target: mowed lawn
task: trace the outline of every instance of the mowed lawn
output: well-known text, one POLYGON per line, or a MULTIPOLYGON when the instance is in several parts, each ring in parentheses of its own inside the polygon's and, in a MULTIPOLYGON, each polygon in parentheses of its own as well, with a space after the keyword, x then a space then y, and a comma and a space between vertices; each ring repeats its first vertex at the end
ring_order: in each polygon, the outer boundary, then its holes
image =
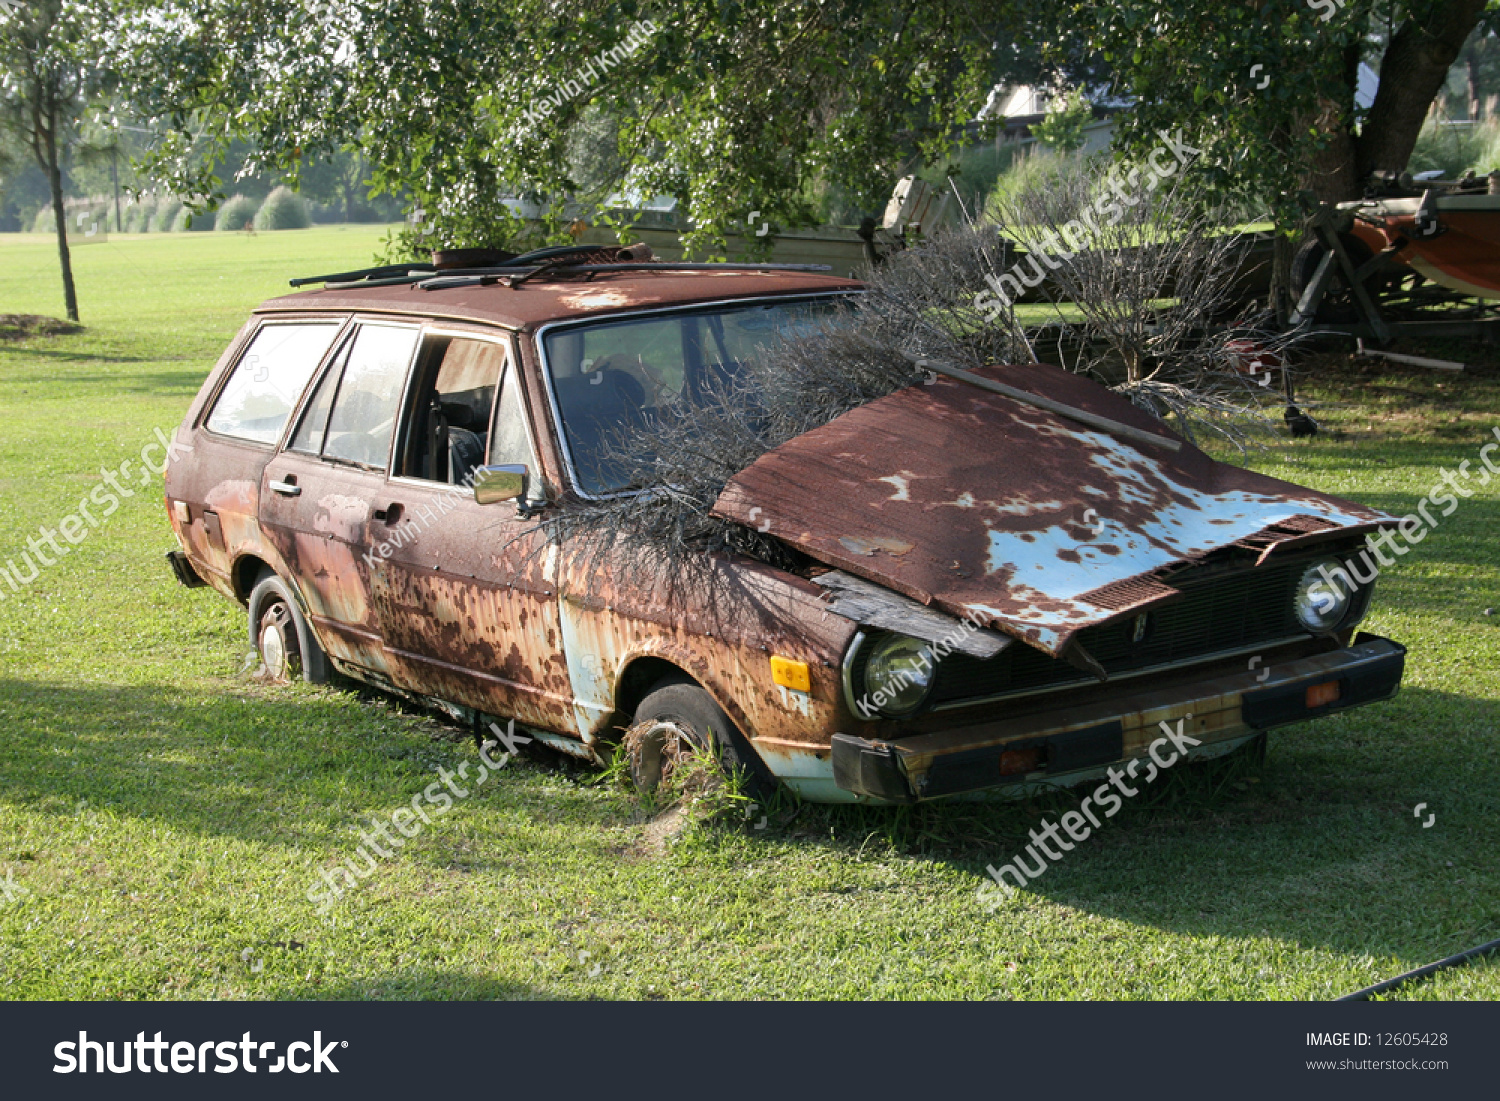
MULTIPOLYGON (((1325 999, 1500 935, 1500 479, 1481 488, 1385 574, 1367 627, 1410 646, 1405 687, 1396 701, 1272 734, 1267 763, 1179 769, 991 915, 975 900, 985 864, 1011 860, 1037 823, 1077 804, 1069 796, 1026 806, 958 804, 904 810, 773 806, 764 819, 692 814, 657 821, 621 787, 539 755, 511 763, 380 865, 323 920, 308 895, 321 870, 354 857, 360 833, 477 754, 460 732, 380 695, 348 688, 263 688, 248 678, 243 612, 209 591, 180 589, 161 558, 172 545, 155 477, 19 595, 0 580, 0 993, 11 999, 300 998, 734 998, 1325 999)), ((0 344, 0 566, 65 516, 112 470, 177 423, 212 363, 254 303, 285 289, 287 278, 370 263, 383 229, 327 227, 287 233, 118 236, 75 251, 84 332, 0 344)), ((1295 442, 1254 461, 1260 469, 1405 514, 1449 468, 1471 461, 1500 420, 1500 386, 1493 371, 1478 378, 1341 374, 1323 394, 1349 404, 1324 414, 1343 434, 1295 442)), ((61 314, 61 298, 50 239, 0 235, 0 313, 61 314)), ((1491 999, 1500 995, 1500 967, 1479 963, 1400 996, 1491 999)))

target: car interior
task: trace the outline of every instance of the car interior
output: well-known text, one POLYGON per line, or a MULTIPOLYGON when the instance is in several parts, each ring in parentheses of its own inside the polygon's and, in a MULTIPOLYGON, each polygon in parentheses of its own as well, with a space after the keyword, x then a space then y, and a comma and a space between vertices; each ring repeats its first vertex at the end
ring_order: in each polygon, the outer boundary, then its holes
POLYGON ((415 385, 397 473, 409 477, 461 485, 470 483, 474 471, 485 462, 489 447, 490 420, 497 388, 506 360, 506 346, 494 342, 453 337, 430 336, 422 347, 415 376, 415 385))

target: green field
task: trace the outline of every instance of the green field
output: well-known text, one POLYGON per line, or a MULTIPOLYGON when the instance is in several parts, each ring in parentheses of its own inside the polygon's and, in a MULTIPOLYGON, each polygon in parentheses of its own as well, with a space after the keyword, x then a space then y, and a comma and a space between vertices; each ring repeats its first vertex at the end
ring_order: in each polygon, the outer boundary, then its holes
MULTIPOLYGON (((307 895, 321 869, 350 859, 365 828, 477 753, 459 732, 378 695, 347 688, 263 688, 248 677, 243 612, 211 592, 177 587, 161 557, 173 545, 155 478, 21 593, 0 587, 0 996, 13 999, 298 998, 742 998, 1325 999, 1500 935, 1500 569, 1500 482, 1482 487, 1385 575, 1367 628, 1410 646, 1406 685, 1396 701, 1273 734, 1266 764, 1181 769, 991 915, 975 901, 985 864, 1011 860, 1039 820, 1075 804, 1066 798, 1033 806, 949 805, 897 810, 778 805, 762 820, 693 812, 656 817, 619 786, 541 755, 513 763, 401 849, 322 920, 307 895)), ((256 302, 284 290, 286 278, 370 262, 384 229, 350 226, 281 233, 121 235, 75 251, 83 332, 0 343, 0 567, 72 510, 115 467, 177 424, 212 363, 256 302)), ((1500 420, 1500 386, 1493 372, 1468 380, 1342 373, 1323 390, 1338 434, 1289 444, 1255 463, 1265 471, 1405 514, 1447 468, 1471 461, 1500 420)), ((0 313, 61 314, 55 255, 49 238, 0 235, 0 313)), ((1402 998, 1497 998, 1500 967, 1479 963, 1403 993, 1402 998)))

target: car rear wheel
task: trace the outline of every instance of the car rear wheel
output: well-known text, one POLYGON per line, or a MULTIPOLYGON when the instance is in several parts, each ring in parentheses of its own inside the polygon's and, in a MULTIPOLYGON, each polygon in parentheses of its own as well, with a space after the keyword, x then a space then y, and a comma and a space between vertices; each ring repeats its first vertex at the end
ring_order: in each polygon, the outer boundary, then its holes
POLYGON ((260 659, 259 677, 269 682, 285 684, 300 678, 312 683, 324 683, 328 678, 327 658, 302 615, 290 590, 282 580, 273 574, 264 574, 253 589, 248 602, 248 620, 251 643, 260 659))
POLYGON ((634 725, 627 731, 621 748, 627 754, 631 780, 639 792, 654 793, 693 753, 710 752, 723 771, 741 776, 745 793, 754 798, 769 798, 776 782, 729 716, 705 690, 685 676, 674 676, 657 683, 636 708, 634 725))

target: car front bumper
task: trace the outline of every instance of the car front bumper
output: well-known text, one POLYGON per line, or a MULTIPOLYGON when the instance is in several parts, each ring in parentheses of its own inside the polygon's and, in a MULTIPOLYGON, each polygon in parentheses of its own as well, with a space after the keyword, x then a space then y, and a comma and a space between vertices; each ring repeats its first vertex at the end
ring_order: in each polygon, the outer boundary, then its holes
POLYGON ((1021 785, 1070 786, 1101 774, 1111 765, 1143 756, 1167 730, 1180 730, 1198 743, 1189 756, 1213 756, 1256 732, 1390 698, 1398 689, 1404 669, 1405 647, 1378 636, 1362 633, 1345 649, 1166 687, 1147 687, 1080 707, 1066 707, 891 741, 871 740, 841 733, 834 736, 831 755, 834 782, 839 789, 866 802, 903 803, 1021 785))

